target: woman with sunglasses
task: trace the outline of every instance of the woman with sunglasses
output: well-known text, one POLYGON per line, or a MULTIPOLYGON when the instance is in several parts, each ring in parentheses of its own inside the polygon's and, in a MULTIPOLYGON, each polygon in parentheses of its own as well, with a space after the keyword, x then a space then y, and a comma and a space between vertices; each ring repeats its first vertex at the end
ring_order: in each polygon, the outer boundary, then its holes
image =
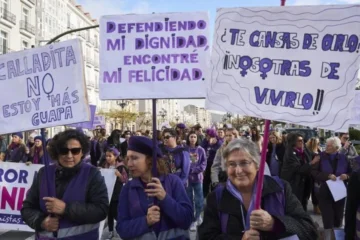
POLYGON ((107 217, 109 202, 106 185, 100 171, 92 165, 83 162, 84 155, 89 151, 89 142, 87 138, 83 133, 76 130, 67 130, 56 135, 48 145, 48 151, 52 159, 56 160, 56 164, 50 165, 48 169, 49 179, 47 179, 44 168, 41 168, 35 177, 32 185, 28 192, 21 211, 21 215, 24 222, 36 232, 36 239, 60 239, 99 240, 99 223, 107 217))
POLYGON ((127 156, 128 160, 128 167, 133 177, 123 188, 120 194, 119 199, 117 225, 116 229, 122 239, 152 240, 159 239, 168 240, 172 239, 185 240, 190 239, 188 230, 194 218, 192 205, 187 195, 183 184, 179 177, 174 174, 168 174, 168 170, 166 164, 162 158, 162 153, 157 146, 154 150, 152 140, 146 137, 140 136, 134 136, 129 139, 127 156), (157 178, 152 174, 153 157, 153 151, 156 151, 157 157, 156 165, 157 167, 157 178))

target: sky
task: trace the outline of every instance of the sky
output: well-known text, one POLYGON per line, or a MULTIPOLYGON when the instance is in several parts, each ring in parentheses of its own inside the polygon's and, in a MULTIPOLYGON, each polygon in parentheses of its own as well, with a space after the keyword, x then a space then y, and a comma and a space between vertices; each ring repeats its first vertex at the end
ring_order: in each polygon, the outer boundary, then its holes
MULTIPOLYGON (((247 1, 243 0, 76 0, 77 3, 83 5, 84 12, 89 12, 93 18, 99 19, 100 16, 104 15, 127 14, 131 13, 136 14, 146 14, 156 12, 185 12, 208 11, 210 16, 210 21, 211 37, 213 32, 212 30, 215 21, 216 9, 219 8, 242 7, 249 7, 280 6, 280 0, 251 0, 247 1)), ((333 4, 353 4, 360 3, 360 0, 286 0, 286 5, 310 5, 333 4)), ((180 103, 183 107, 188 104, 193 104, 200 107, 204 107, 205 100, 181 100, 180 103)))

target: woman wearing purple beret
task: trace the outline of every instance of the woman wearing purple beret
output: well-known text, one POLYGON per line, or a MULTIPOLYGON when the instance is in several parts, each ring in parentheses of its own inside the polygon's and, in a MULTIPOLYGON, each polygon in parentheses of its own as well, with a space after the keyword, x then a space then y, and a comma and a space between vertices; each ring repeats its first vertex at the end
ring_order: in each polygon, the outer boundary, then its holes
POLYGON ((128 163, 128 167, 133 177, 123 188, 120 194, 119 200, 117 226, 116 229, 122 239, 152 240, 153 239, 173 239, 186 240, 190 239, 188 230, 193 220, 193 207, 187 195, 183 184, 179 177, 173 174, 167 174, 167 168, 164 161, 161 159, 162 155, 158 148, 153 149, 152 140, 146 137, 140 136, 134 136, 129 139, 127 155, 128 163), (151 173, 153 160, 152 161, 153 150, 157 152, 157 164, 158 178, 153 177, 152 172, 151 173))

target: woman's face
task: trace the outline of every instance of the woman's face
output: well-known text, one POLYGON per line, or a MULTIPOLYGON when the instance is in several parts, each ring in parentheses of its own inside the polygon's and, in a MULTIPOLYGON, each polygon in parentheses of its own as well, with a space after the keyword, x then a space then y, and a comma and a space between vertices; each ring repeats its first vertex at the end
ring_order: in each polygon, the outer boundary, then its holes
POLYGON ((189 140, 191 145, 195 145, 197 142, 197 135, 196 134, 192 134, 189 136, 189 140))
POLYGON ((12 138, 12 142, 15 143, 19 143, 20 141, 20 137, 16 136, 18 135, 13 135, 12 138))
POLYGON ((235 137, 233 133, 231 132, 233 131, 226 131, 226 139, 227 143, 231 142, 234 138, 235 140, 235 137))
POLYGON ((129 170, 131 173, 133 177, 140 177, 147 173, 149 169, 149 167, 146 161, 146 155, 130 150, 128 150, 127 153, 127 159, 128 163, 127 163, 129 170))
POLYGON ((303 149, 304 145, 304 141, 302 137, 298 137, 296 142, 295 147, 299 149, 303 149))
POLYGON ((71 168, 77 165, 81 160, 83 155, 82 151, 82 147, 79 141, 75 139, 72 139, 68 140, 65 147, 60 149, 59 162, 63 167, 71 168))
POLYGON ((271 135, 269 136, 269 140, 272 144, 276 144, 277 138, 275 135, 271 135))
POLYGON ((221 139, 225 137, 225 133, 224 130, 218 130, 218 135, 221 139))
POLYGON ((255 135, 257 134, 257 129, 253 128, 254 129, 251 129, 252 134, 255 135))
POLYGON ((331 141, 330 141, 326 143, 326 147, 325 152, 329 154, 332 154, 337 152, 337 150, 334 146, 334 143, 331 141))
POLYGON ((226 163, 227 169, 227 173, 230 180, 238 189, 244 188, 248 188, 252 187, 257 173, 257 168, 255 163, 251 157, 250 156, 250 155, 242 151, 235 151, 231 153, 227 159, 226 163))
POLYGON ((35 141, 35 146, 37 147, 41 147, 42 145, 42 141, 38 139, 35 141))
POLYGON ((127 132, 125 135, 125 139, 128 140, 129 140, 131 136, 130 132, 127 132))
POLYGON ((116 158, 113 153, 108 151, 107 153, 106 151, 106 160, 109 165, 114 165, 116 161, 116 158))
POLYGON ((29 137, 28 140, 30 143, 34 143, 34 138, 33 137, 29 137))

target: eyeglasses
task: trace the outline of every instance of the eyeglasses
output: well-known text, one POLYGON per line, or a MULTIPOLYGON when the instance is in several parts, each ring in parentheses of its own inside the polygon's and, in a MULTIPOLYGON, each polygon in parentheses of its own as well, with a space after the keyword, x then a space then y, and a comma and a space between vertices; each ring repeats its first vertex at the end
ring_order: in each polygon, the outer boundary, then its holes
POLYGON ((245 169, 249 167, 253 162, 254 161, 243 161, 238 163, 234 162, 227 162, 227 166, 232 169, 236 169, 237 165, 238 166, 243 169, 245 169))
POLYGON ((76 155, 80 154, 80 153, 82 149, 83 148, 70 148, 72 149, 66 148, 60 148, 59 150, 59 154, 62 155, 66 155, 70 152, 69 151, 73 154, 71 155, 76 155))
POLYGON ((163 139, 167 139, 167 140, 171 138, 173 136, 168 135, 163 137, 165 138, 163 139))

